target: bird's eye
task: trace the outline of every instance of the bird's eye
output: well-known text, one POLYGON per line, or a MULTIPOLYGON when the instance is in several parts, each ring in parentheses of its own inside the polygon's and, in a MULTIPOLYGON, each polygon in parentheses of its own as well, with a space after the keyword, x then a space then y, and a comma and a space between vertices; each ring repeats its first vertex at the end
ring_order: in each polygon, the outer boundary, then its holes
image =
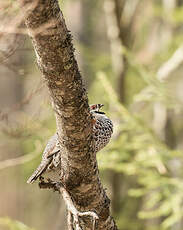
POLYGON ((96 105, 92 105, 91 108, 92 110, 96 109, 96 105))

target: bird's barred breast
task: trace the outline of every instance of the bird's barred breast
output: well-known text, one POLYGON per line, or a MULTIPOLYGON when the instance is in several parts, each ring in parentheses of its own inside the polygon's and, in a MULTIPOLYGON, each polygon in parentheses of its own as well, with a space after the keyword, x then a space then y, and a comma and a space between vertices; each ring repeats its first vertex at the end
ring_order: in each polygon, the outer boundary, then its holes
POLYGON ((113 130, 113 125, 110 119, 109 119, 105 116, 97 116, 96 122, 93 128, 93 133, 95 141, 95 151, 97 152, 99 151, 107 145, 111 138, 111 137, 113 130))

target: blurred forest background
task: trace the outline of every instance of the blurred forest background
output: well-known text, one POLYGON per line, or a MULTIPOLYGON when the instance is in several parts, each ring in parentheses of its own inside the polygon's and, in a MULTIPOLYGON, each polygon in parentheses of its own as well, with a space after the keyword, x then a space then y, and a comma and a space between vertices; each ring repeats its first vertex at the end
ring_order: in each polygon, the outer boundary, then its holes
MULTIPOLYGON (((60 2, 69 28, 72 34, 77 57, 82 75, 89 93, 90 104, 97 103, 105 104, 104 110, 114 123, 114 134, 111 143, 97 155, 102 181, 111 200, 112 213, 120 230, 183 230, 183 81, 183 0, 66 0, 60 2)), ((26 180, 40 162, 42 152, 48 139, 55 131, 55 117, 49 101, 48 92, 37 67, 33 48, 22 20, 21 12, 17 1, 11 0, 0 0, 0 17, 1 21, 0 30, 0 230, 8 230, 46 230, 50 229, 55 230, 66 229, 66 216, 64 203, 58 194, 51 191, 40 190, 36 184, 30 185, 26 184, 26 180)))

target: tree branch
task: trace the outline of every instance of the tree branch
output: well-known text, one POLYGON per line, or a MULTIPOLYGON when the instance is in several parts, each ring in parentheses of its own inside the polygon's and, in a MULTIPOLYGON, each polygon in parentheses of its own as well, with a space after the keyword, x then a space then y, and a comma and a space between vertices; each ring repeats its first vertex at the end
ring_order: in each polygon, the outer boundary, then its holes
MULTIPOLYGON (((92 135, 92 130, 91 115, 89 111, 88 100, 87 96, 74 54, 74 49, 71 40, 71 36, 66 26, 62 13, 59 8, 57 0, 37 0, 37 5, 33 10, 29 10, 26 16, 26 24, 29 30, 29 34, 32 39, 37 58, 38 65, 42 73, 48 87, 55 112, 60 145, 62 150, 61 159, 61 182, 64 187, 65 191, 69 192, 73 203, 78 213, 91 211, 96 213, 99 218, 98 223, 98 229, 117 229, 114 221, 109 212, 109 200, 100 182, 98 168, 94 151, 94 141, 92 135), (51 26, 37 32, 36 28, 40 28, 46 24, 51 26)), ((85 229, 93 229, 91 221, 83 217, 85 225, 85 229)), ((23 0, 23 5, 30 4, 31 0, 23 0)))
POLYGON ((174 71, 182 64, 183 60, 183 45, 182 45, 176 49, 176 50, 170 58, 169 60, 164 63, 163 64, 158 70, 157 73, 157 77, 161 82, 165 82, 172 72, 174 71))

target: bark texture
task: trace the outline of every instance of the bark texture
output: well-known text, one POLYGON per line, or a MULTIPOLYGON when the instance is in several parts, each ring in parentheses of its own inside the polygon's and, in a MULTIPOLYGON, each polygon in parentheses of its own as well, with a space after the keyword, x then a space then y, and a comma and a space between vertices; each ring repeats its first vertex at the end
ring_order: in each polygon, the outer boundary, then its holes
MULTIPOLYGON (((69 193, 76 207, 80 211, 92 211, 96 212, 99 218, 96 229, 117 229, 114 220, 110 215, 109 206, 110 202, 103 188, 99 178, 96 156, 93 150, 93 144, 91 116, 89 112, 88 100, 86 91, 83 85, 82 79, 74 55, 74 50, 70 33, 67 29, 62 13, 60 10, 57 0, 40 0, 34 1, 24 0, 23 4, 26 17, 26 24, 29 30, 29 34, 32 39, 37 59, 38 65, 42 73, 48 87, 56 116, 57 128, 61 147, 63 151, 61 158, 62 165, 61 168, 61 181, 65 188, 69 193)), ((83 218, 84 229, 92 229, 91 218, 83 218)))

